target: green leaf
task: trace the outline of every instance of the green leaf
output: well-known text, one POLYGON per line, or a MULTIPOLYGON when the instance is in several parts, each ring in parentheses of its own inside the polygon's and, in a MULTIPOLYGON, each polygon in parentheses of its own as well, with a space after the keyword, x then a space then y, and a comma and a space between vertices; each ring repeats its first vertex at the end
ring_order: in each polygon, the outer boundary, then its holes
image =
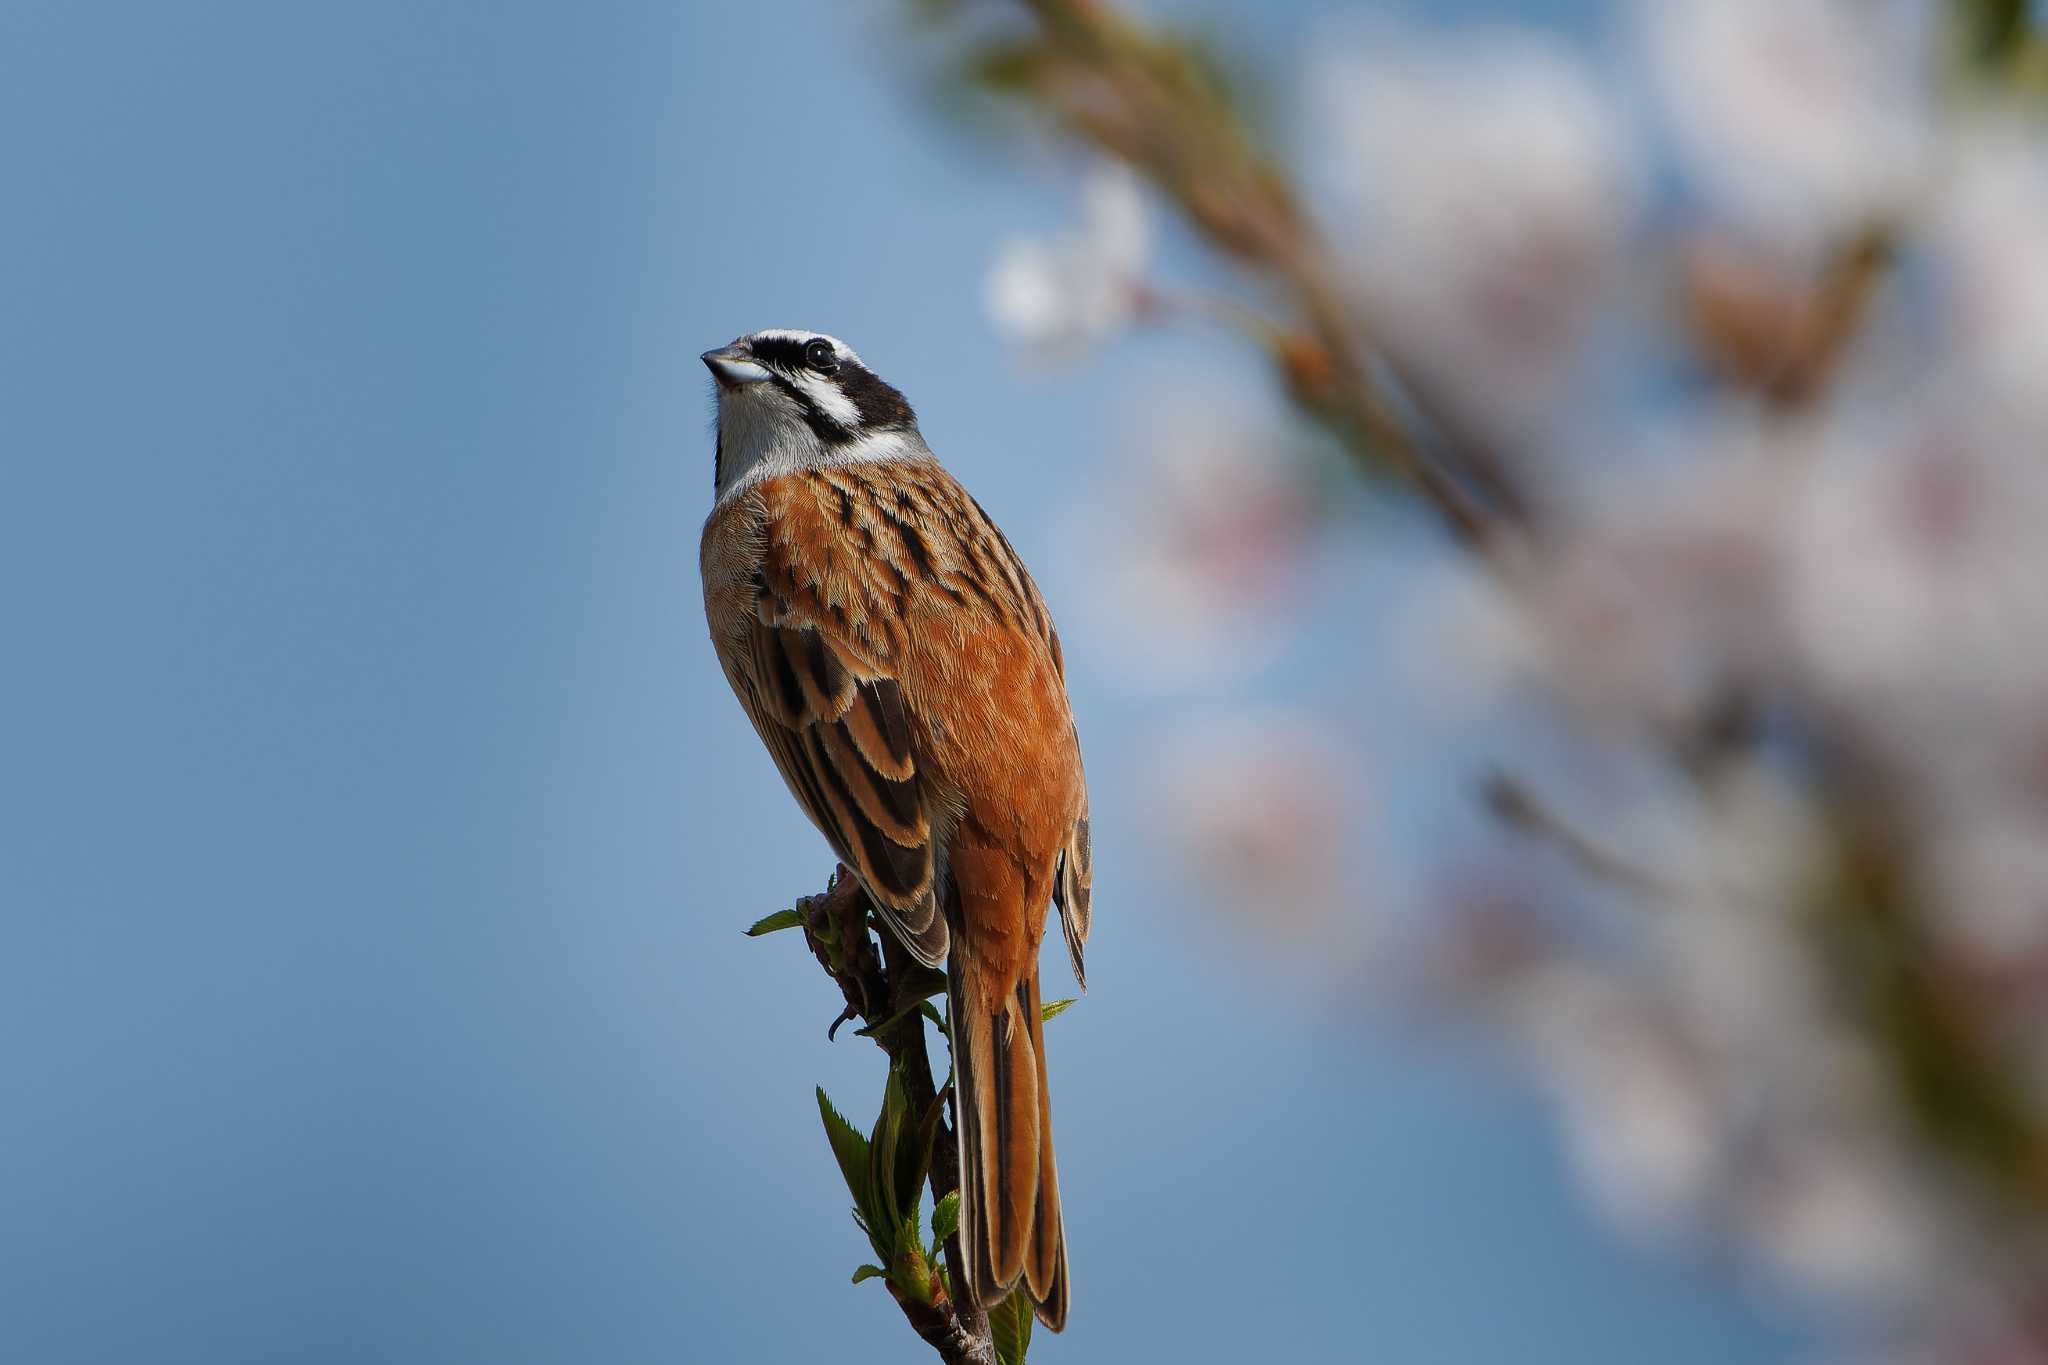
MULTIPOLYGON (((909 1106, 899 1067, 892 1065, 886 1082, 882 1108, 870 1139, 869 1148, 870 1179, 876 1202, 875 1226, 895 1229, 902 1221, 904 1192, 899 1183, 900 1162, 898 1156, 909 1106)), ((914 1209, 918 1191, 913 1187, 908 1192, 909 1201, 914 1209)))
POLYGON ((816 1093, 821 1115, 830 1145, 848 1186, 856 1201, 857 1216, 873 1203, 873 1193, 869 1157, 869 1142, 831 1103, 822 1088, 818 1087, 816 1093))
POLYGON ((920 1008, 924 1015, 939 1031, 942 1036, 947 1037, 950 1045, 950 1033, 946 1021, 936 1008, 928 1000, 920 1002, 920 1008))
POLYGON ((869 1263, 864 1263, 856 1269, 852 1276, 851 1283, 857 1284, 869 1279, 886 1278, 887 1273, 882 1267, 869 1263))
POLYGON ((1075 997, 1057 999, 1043 1004, 1041 1011, 1042 1021, 1049 1021, 1065 1011, 1077 1002, 1075 997))
POLYGON ((793 907, 771 914, 757 921, 744 932, 748 937, 759 937, 782 930, 799 927, 803 924, 803 914, 799 908, 793 907))
MULTIPOLYGON (((879 1022, 868 1025, 855 1031, 858 1036, 872 1037, 886 1030, 913 1013, 922 1011, 929 1017, 936 1018, 936 1012, 926 999, 905 1006, 879 1022)), ((943 979, 939 987, 943 990, 943 979)))
POLYGON ((1024 1365, 1033 1327, 1033 1312, 1026 1295, 1020 1291, 1012 1293, 989 1312, 991 1335, 1000 1365, 1024 1365))
POLYGON ((936 1244, 943 1248, 943 1243, 957 1232, 959 1216, 959 1192, 955 1190, 950 1192, 935 1206, 931 1220, 932 1232, 936 1244))

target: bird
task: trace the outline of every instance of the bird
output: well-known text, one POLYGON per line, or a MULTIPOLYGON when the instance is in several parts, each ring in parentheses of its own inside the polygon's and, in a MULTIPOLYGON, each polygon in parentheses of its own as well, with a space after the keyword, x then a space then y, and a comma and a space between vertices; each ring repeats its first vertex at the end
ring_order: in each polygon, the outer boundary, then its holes
POLYGON ((1086 785, 1059 637, 1037 586, 1004 533, 928 448, 909 402, 838 338, 807 330, 767 329, 704 353, 717 400, 714 500, 699 547, 707 623, 723 672, 797 803, 859 882, 889 933, 923 965, 946 970, 960 1182, 959 1229, 967 1301, 991 1307, 1020 1289, 1046 1327, 1062 1330, 1069 1308, 1069 1264, 1053 1148, 1038 957, 1051 909, 1056 907, 1074 975, 1085 990, 1084 949, 1091 925, 1092 850, 1086 785))

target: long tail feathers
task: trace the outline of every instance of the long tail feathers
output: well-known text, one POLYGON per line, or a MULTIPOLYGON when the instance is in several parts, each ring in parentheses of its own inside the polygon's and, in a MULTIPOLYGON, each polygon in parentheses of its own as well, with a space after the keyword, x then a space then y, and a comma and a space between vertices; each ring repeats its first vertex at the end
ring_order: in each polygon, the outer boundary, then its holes
POLYGON ((979 978, 966 953, 954 952, 949 987, 961 1172, 960 1238, 974 1299, 990 1306, 1021 1283, 1041 1321, 1054 1331, 1063 1329, 1068 1307, 1067 1260, 1051 1134, 1038 980, 1035 970, 1012 990, 979 978))

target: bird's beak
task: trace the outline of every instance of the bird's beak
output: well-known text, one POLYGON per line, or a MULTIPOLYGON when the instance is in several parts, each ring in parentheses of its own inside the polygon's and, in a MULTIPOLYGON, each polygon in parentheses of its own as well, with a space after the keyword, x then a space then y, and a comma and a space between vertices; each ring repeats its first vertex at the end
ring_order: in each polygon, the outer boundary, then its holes
POLYGON ((769 379, 769 371, 751 359, 735 345, 705 352, 701 358, 723 390, 734 390, 748 384, 769 379))

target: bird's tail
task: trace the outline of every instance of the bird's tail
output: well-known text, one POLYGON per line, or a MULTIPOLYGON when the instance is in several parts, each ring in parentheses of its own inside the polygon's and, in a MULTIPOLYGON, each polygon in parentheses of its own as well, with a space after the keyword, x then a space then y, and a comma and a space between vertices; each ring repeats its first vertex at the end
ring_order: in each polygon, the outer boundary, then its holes
POLYGON ((961 1190, 959 1234, 973 1300, 990 1307, 1019 1286, 1028 1296, 1039 1320, 1056 1333, 1063 1328, 1068 1311, 1068 1263, 1053 1150, 1038 973, 1034 962, 1020 981, 993 980, 990 969, 957 943, 949 964, 949 1017, 954 1065, 961 1190))

